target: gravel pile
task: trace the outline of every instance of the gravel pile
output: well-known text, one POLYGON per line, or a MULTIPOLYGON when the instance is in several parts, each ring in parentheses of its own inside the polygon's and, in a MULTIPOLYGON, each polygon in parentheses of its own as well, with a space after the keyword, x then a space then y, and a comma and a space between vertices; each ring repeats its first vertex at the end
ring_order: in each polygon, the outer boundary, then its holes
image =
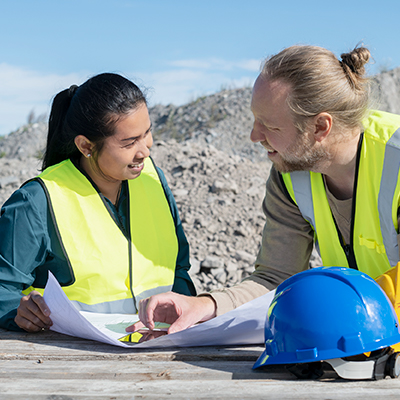
MULTIPOLYGON (((149 109, 153 127, 154 144, 151 153, 157 165, 162 168, 177 202, 183 226, 191 248, 191 274, 199 291, 206 291, 223 286, 232 286, 251 273, 260 244, 262 231, 265 220, 261 207, 271 164, 262 146, 251 143, 249 136, 253 122, 250 110, 251 88, 225 90, 202 98, 180 107, 157 105, 149 109)), ((46 135, 46 125, 42 123, 32 123, 24 126, 4 137, 0 137, 0 205, 24 182, 39 173, 46 135)), ((379 109, 400 113, 400 68, 380 74, 374 78, 374 90, 380 101, 379 109)), ((310 265, 318 265, 319 259, 314 253, 310 261, 310 265)))

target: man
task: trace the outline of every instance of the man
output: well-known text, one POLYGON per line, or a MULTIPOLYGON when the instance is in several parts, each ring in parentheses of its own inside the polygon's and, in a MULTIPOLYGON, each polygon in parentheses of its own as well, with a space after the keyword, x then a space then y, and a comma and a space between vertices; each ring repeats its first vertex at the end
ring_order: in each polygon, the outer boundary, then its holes
POLYGON ((236 286, 191 298, 171 293, 154 296, 141 301, 139 312, 140 322, 127 329, 134 330, 144 325, 152 330, 155 321, 171 323, 168 333, 184 329, 198 322, 208 320, 272 290, 289 277, 307 268, 314 243, 321 255, 324 266, 341 266, 359 269, 375 278, 396 265, 399 260, 397 237, 399 223, 397 218, 400 199, 398 180, 400 158, 400 116, 369 111, 369 82, 366 78, 364 66, 370 58, 369 50, 361 47, 342 55, 340 62, 329 50, 311 46, 292 46, 266 61, 262 71, 254 85, 251 104, 254 120, 251 141, 262 143, 274 165, 271 171, 263 207, 266 218, 262 244, 256 263, 254 273, 236 286))

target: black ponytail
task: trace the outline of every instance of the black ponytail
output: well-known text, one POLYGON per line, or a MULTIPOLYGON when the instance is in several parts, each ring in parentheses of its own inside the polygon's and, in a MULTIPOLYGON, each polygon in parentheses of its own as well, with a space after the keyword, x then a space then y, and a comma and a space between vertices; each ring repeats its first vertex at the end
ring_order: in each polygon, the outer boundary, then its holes
POLYGON ((115 126, 119 119, 144 104, 146 105, 146 100, 142 92, 134 83, 119 75, 110 73, 104 73, 91 78, 79 87, 75 85, 57 94, 54 98, 49 119, 47 143, 43 159, 42 170, 67 159, 80 158, 80 153, 74 142, 76 136, 83 135, 89 139, 94 145, 92 156, 96 162, 97 156, 104 144, 106 138, 113 135, 115 126))
POLYGON ((64 126, 65 120, 71 101, 70 90, 66 89, 56 95, 53 102, 49 119, 46 149, 44 155, 42 168, 43 170, 48 167, 56 164, 68 158, 72 158, 73 153, 77 154, 79 152, 74 143, 73 138, 68 138, 64 131, 64 126))

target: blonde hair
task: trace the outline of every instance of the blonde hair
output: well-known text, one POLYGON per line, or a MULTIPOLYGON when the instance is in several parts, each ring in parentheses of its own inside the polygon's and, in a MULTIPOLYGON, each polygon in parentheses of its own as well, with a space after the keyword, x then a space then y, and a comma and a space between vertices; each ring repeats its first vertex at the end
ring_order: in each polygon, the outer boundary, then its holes
POLYGON ((287 99, 287 103, 293 114, 296 127, 302 132, 306 129, 309 118, 317 115, 322 112, 327 112, 331 114, 335 123, 341 127, 354 128, 360 126, 370 107, 370 80, 365 75, 365 64, 370 60, 370 51, 364 47, 357 47, 349 53, 342 53, 340 62, 331 51, 317 46, 299 45, 287 48, 264 62, 261 75, 269 79, 276 80, 281 79, 291 85, 292 89, 287 99))

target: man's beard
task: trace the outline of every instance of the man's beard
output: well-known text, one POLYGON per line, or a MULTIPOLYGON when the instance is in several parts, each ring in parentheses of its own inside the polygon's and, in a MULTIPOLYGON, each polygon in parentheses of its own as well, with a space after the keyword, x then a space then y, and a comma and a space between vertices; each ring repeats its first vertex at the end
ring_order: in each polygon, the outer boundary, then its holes
POLYGON ((297 171, 308 171, 315 170, 321 160, 328 160, 330 157, 326 150, 322 147, 317 147, 311 144, 307 136, 303 133, 299 133, 298 139, 291 145, 287 148, 284 154, 278 153, 279 159, 274 161, 273 163, 276 169, 280 172, 285 173, 297 171))

